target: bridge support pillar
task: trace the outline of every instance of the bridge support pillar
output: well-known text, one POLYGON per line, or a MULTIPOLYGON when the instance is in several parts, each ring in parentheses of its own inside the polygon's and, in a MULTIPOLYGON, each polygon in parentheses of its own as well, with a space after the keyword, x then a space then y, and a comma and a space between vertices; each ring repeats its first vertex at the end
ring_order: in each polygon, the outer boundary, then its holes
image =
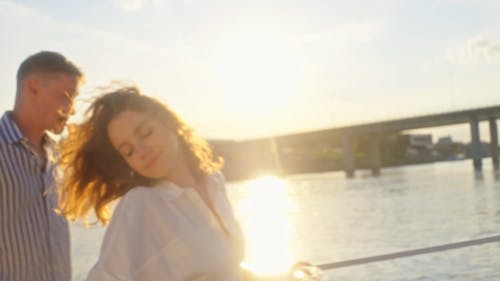
POLYGON ((350 178, 354 177, 354 170, 355 172, 354 165, 354 160, 352 148, 351 139, 349 136, 344 136, 342 142, 343 140, 343 155, 344 169, 346 176, 346 177, 350 178))
POLYGON ((490 152, 493 165, 494 169, 497 170, 499 169, 499 164, 498 143, 498 131, 497 127, 496 118, 492 117, 489 118, 490 138, 490 152))
POLYGON ((381 162, 380 151, 379 142, 380 144, 379 137, 377 136, 373 136, 372 140, 371 140, 369 149, 371 166, 372 175, 375 176, 379 176, 380 174, 381 162))
POLYGON ((270 143, 270 149, 272 156, 274 160, 274 164, 276 171, 278 174, 279 175, 283 175, 284 172, 281 159, 279 146, 278 141, 276 138, 272 137, 269 139, 270 143))
POLYGON ((482 168, 482 162, 481 147, 479 129, 479 123, 476 117, 472 117, 470 121, 471 135, 471 156, 473 160, 473 165, 475 170, 481 170, 482 168))

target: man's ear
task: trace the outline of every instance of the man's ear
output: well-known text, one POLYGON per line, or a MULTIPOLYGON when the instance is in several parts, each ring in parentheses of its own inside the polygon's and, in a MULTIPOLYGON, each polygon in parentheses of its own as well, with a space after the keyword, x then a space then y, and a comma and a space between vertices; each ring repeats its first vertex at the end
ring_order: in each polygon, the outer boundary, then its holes
POLYGON ((24 85, 26 94, 29 96, 35 96, 38 94, 41 84, 40 76, 39 78, 38 75, 32 74, 25 78, 24 85))

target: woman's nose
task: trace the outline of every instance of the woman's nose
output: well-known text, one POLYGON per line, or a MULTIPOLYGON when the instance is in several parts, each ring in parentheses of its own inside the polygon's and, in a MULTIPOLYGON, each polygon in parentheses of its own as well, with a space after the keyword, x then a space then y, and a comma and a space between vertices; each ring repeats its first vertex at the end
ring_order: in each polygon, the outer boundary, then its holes
POLYGON ((148 154, 150 150, 148 145, 142 141, 138 141, 136 144, 136 149, 138 154, 141 158, 145 158, 148 154))

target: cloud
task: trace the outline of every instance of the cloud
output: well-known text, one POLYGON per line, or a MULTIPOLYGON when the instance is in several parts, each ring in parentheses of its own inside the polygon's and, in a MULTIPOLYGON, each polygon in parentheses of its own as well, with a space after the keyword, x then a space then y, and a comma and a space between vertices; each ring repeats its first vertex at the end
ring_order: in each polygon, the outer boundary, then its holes
MULTIPOLYGON (((113 79, 128 79, 133 78, 138 82, 143 81, 144 87, 148 84, 167 87, 172 91, 180 92, 183 84, 189 85, 194 84, 188 91, 198 92, 202 91, 195 87, 196 83, 191 83, 185 79, 201 76, 197 73, 198 69, 192 60, 183 56, 180 50, 146 42, 133 38, 125 37, 115 33, 104 30, 98 30, 72 22, 62 21, 53 18, 30 7, 0 0, 0 34, 3 38, 0 55, 2 66, 1 72, 5 70, 7 74, 15 73, 19 62, 28 55, 41 50, 55 50, 67 55, 69 59, 74 60, 88 76, 87 85, 92 86, 102 84, 113 79), (148 75, 151 73, 157 73, 162 75, 148 75), (161 80, 162 84, 153 80, 161 80)), ((13 92, 12 83, 9 90, 5 83, 0 86, 0 92, 13 92)), ((162 92, 160 86, 156 87, 150 86, 156 92, 162 92)), ((0 100, 0 109, 2 109, 2 100, 0 100)))
POLYGON ((439 3, 455 5, 468 5, 485 9, 498 8, 498 1, 496 0, 438 0, 435 2, 439 3))
POLYGON ((174 5, 181 4, 179 5, 186 4, 192 4, 193 0, 136 0, 111 0, 114 4, 114 5, 127 12, 136 12, 143 9, 147 6, 153 6, 155 9, 160 8, 168 7, 174 5))
POLYGON ((470 54, 471 56, 481 58, 487 62, 496 62, 500 60, 500 43, 490 40, 482 38, 475 38, 468 42, 467 54, 470 54))
POLYGON ((23 6, 12 2, 6 1, 0 1, 0 13, 3 14, 10 14, 14 13, 21 16, 29 16, 37 13, 36 12, 36 11, 26 6, 23 6))
POLYGON ((464 45, 458 48, 448 50, 443 61, 461 64, 493 63, 500 62, 500 42, 490 39, 480 35, 469 39, 464 45))
POLYGON ((382 21, 365 21, 364 22, 348 23, 336 26, 329 29, 320 31, 304 37, 304 42, 311 44, 319 44, 323 46, 327 49, 331 49, 332 47, 343 50, 348 49, 355 43, 361 43, 371 41, 383 32, 385 25, 382 21))
POLYGON ((136 11, 141 9, 147 1, 145 0, 113 0, 113 3, 122 9, 126 11, 136 11))
POLYGON ((150 4, 157 5, 161 3, 161 0, 112 0, 114 4, 118 6, 120 8, 125 11, 131 12, 141 10, 145 5, 150 4))

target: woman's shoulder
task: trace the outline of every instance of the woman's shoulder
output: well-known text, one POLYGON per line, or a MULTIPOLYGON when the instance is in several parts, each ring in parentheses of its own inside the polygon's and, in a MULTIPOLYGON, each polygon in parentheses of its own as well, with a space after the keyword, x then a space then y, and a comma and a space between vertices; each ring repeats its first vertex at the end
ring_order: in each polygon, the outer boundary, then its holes
POLYGON ((132 188, 124 194, 122 198, 121 197, 121 202, 133 202, 152 195, 152 194, 156 193, 156 191, 154 187, 144 186, 137 186, 132 188))
POLYGON ((152 203, 150 199, 155 197, 155 194, 158 192, 155 187, 143 186, 137 186, 132 188, 128 191, 121 197, 119 201, 116 209, 128 208, 136 206, 140 208, 144 205, 150 204, 152 203))
POLYGON ((225 183, 225 178, 222 172, 220 171, 216 171, 209 176, 212 181, 214 182, 217 187, 224 187, 225 183))
POLYGON ((151 213, 157 212, 161 210, 169 207, 168 202, 173 195, 169 194, 173 191, 169 190, 170 186, 162 185, 157 185, 153 186, 137 186, 129 190, 119 201, 113 212, 113 217, 115 218, 122 217, 129 218, 137 216, 146 216, 151 213))
MULTIPOLYGON (((132 209, 139 209, 143 207, 142 204, 145 200, 143 199, 146 198, 150 192, 146 187, 139 186, 131 189, 124 194, 118 201, 113 211, 113 219, 120 215, 118 214, 126 213, 132 209)), ((131 211, 134 212, 134 210, 131 211)))

